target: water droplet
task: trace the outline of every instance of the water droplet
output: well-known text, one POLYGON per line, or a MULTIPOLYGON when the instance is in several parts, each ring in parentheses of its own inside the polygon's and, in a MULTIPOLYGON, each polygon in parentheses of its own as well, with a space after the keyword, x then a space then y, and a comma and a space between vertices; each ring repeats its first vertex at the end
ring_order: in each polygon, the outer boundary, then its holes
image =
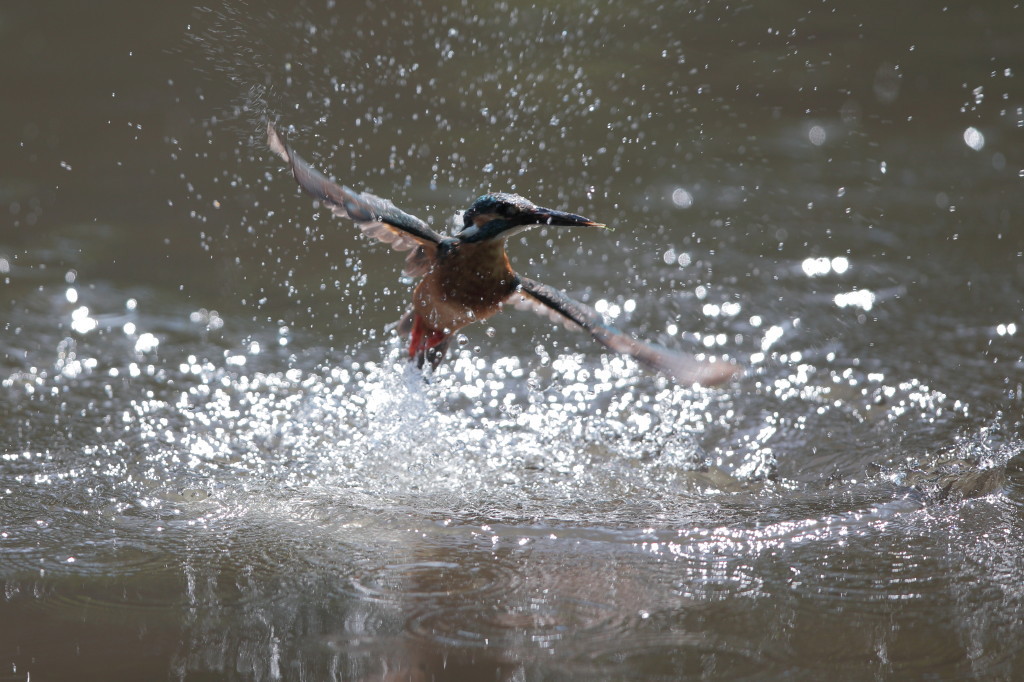
POLYGON ((148 332, 140 335, 137 340, 135 346, 135 351, 139 353, 146 353, 154 351, 159 345, 159 339, 154 335, 148 332))
POLYGON ((808 131, 808 138, 811 143, 816 146, 820 146, 825 143, 827 136, 825 129, 819 125, 813 125, 808 131))
POLYGON ((977 129, 972 126, 966 129, 963 134, 964 141, 968 146, 976 151, 980 151, 984 147, 985 141, 984 135, 977 129))
POLYGON ((692 194, 682 187, 678 187, 672 193, 672 200, 675 205, 680 208, 686 209, 692 207, 694 200, 692 194))

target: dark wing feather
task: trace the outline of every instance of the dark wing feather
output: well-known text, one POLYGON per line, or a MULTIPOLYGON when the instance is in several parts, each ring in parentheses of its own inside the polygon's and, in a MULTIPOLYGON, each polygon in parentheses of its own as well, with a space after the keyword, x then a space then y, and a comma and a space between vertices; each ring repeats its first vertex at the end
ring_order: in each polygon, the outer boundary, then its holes
POLYGON ((389 245, 397 251, 413 251, 407 256, 404 273, 411 276, 421 276, 426 273, 436 253, 436 246, 443 238, 422 220, 403 211, 389 201, 364 192, 358 193, 347 187, 338 185, 310 166, 300 156, 290 149, 272 123, 268 122, 267 130, 269 148, 287 163, 300 187, 340 216, 351 218, 365 234, 389 245))
POLYGON ((519 276, 520 288, 508 299, 515 307, 534 311, 564 324, 571 329, 585 329, 598 342, 610 349, 629 356, 651 369, 664 373, 683 385, 698 383, 705 386, 712 386, 722 384, 741 371, 740 367, 727 362, 699 360, 692 356, 640 341, 606 324, 601 315, 591 308, 571 298, 563 292, 525 277, 519 276))

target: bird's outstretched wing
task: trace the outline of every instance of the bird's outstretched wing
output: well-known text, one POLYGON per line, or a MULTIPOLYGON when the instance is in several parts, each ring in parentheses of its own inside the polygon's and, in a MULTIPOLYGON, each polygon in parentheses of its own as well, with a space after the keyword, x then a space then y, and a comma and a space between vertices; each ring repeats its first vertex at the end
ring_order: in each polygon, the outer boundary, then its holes
POLYGON ((407 257, 403 272, 410 276, 420 276, 426 273, 436 253, 437 246, 443 238, 422 220, 403 211, 389 201, 364 192, 358 193, 347 187, 338 185, 313 168, 289 147, 272 122, 267 123, 268 147, 288 164, 295 179, 301 188, 331 209, 335 214, 353 219, 364 233, 389 245, 397 251, 413 251, 407 257))
POLYGON ((640 341, 606 324, 599 313, 556 289, 519 275, 519 289, 509 297, 508 302, 520 309, 531 310, 564 324, 571 329, 582 329, 590 333, 595 340, 612 350, 630 356, 645 366, 671 377, 679 383, 688 385, 696 383, 706 386, 720 385, 741 372, 741 368, 731 363, 718 361, 702 361, 692 356, 640 341))

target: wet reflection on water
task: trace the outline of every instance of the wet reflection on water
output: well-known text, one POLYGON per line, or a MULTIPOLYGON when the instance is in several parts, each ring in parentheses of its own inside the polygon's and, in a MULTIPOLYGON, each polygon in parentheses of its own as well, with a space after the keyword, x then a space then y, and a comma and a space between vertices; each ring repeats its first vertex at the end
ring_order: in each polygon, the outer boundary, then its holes
POLYGON ((193 12, 168 8, 129 32, 105 23, 85 48, 89 17, 66 7, 74 32, 26 6, 0 8, 1 46, 24 111, 0 110, 6 153, 0 168, 0 358, 0 666, 8 679, 72 678, 100 670, 106 679, 611 679, 885 677, 1013 677, 1021 671, 1022 474, 1021 168, 1024 93, 1019 86, 1019 9, 924 9, 910 18, 879 2, 846 9, 799 3, 736 10, 725 5, 397 8, 330 2, 291 9, 229 3, 193 12), (668 346, 737 358, 748 371, 721 391, 678 387, 571 334, 510 311, 466 332, 446 366, 425 378, 402 362, 398 340, 382 330, 401 313, 409 292, 397 260, 299 195, 259 138, 264 113, 284 116, 317 164, 442 226, 482 190, 514 190, 616 226, 612 233, 564 236, 538 230, 508 244, 516 268, 585 299, 613 321, 668 346), (69 55, 81 53, 109 83, 88 86, 69 55))

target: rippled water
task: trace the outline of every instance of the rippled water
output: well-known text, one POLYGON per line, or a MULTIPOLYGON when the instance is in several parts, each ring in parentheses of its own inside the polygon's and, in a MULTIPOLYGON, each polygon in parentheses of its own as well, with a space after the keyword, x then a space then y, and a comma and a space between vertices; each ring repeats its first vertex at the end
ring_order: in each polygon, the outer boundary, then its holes
POLYGON ((128 3, 113 23, 68 3, 61 22, 25 4, 0 7, 5 88, 22 106, 1 108, 0 269, 0 679, 614 679, 1015 678, 1021 674, 1024 320, 1022 10, 1008 6, 896 11, 883 2, 842 9, 797 2, 739 9, 723 4, 422 7, 413 10, 330 2, 289 9, 231 3, 195 10, 165 7, 144 18, 128 3), (513 311, 466 331, 448 363, 426 377, 404 363, 399 340, 385 331, 409 297, 398 259, 309 203, 261 142, 260 123, 268 113, 292 128, 291 141, 311 162, 441 225, 483 190, 512 190, 615 226, 613 233, 532 231, 508 245, 516 268, 588 301, 621 326, 672 347, 733 358, 747 371, 722 390, 679 387, 546 322, 513 311))

